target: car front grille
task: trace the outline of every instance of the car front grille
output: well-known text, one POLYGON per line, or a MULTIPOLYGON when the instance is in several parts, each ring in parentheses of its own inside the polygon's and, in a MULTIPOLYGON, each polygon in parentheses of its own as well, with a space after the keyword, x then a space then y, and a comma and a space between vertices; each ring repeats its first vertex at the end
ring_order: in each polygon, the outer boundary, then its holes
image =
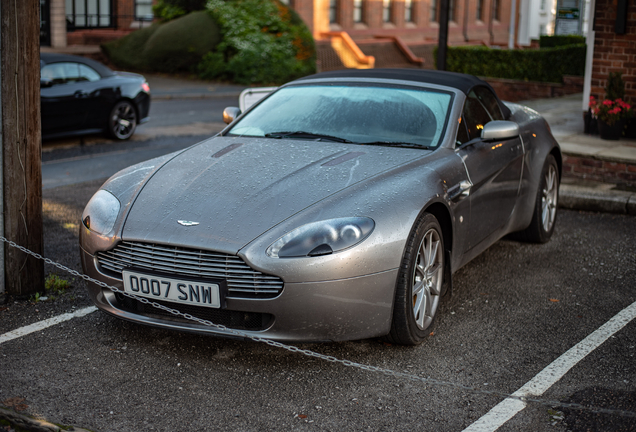
POLYGON ((100 271, 122 280, 122 270, 132 267, 138 270, 144 270, 174 275, 206 279, 226 279, 228 290, 227 298, 274 298, 282 292, 284 285, 283 281, 275 276, 264 274, 249 267, 240 257, 216 252, 163 245, 123 241, 112 250, 96 253, 100 271))
MULTIPOLYGON (((271 325, 273 318, 272 314, 236 311, 189 305, 172 303, 163 301, 154 300, 152 301, 168 307, 179 310, 182 314, 189 314, 194 317, 206 320, 218 325, 222 325, 232 329, 256 331, 264 330, 271 325)), ((155 316, 175 322, 182 322, 192 324, 193 321, 141 302, 118 293, 116 295, 117 302, 116 306, 122 310, 150 317, 155 316)))

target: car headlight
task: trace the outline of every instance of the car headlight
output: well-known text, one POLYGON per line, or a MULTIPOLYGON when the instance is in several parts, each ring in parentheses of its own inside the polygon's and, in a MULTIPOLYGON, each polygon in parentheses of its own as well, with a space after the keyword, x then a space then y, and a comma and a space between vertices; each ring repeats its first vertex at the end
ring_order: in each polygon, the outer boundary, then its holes
POLYGON ((100 235, 104 235, 110 232, 113 228, 121 206, 119 201, 112 193, 102 189, 95 193, 86 206, 82 215, 82 222, 88 229, 100 235))
POLYGON ((367 238, 374 229, 375 224, 372 219, 365 217, 347 217, 328 220, 306 224, 286 234, 269 246, 266 252, 268 256, 278 258, 314 256, 326 255, 346 249, 355 245, 367 238))

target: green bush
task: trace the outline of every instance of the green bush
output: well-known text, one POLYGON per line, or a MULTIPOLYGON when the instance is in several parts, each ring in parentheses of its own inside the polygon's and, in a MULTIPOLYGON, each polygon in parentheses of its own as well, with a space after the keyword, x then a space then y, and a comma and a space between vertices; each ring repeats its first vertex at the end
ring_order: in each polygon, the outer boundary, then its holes
POLYGON ((216 49, 205 56, 199 66, 199 73, 202 78, 211 79, 228 79, 241 84, 263 83, 268 84, 280 84, 315 72, 315 46, 310 31, 298 16, 286 6, 276 0, 236 0, 232 1, 210 0, 207 7, 221 28, 223 39, 216 49))
POLYGON ((141 70, 146 70, 146 65, 141 55, 148 40, 160 25, 156 23, 149 27, 135 31, 124 37, 101 45, 102 49, 111 62, 124 69, 141 70))
POLYGON ((618 72, 610 72, 605 89, 606 95, 606 99, 613 100, 620 99, 624 99, 625 95, 625 83, 622 77, 622 73, 618 72))
MULTIPOLYGON (((468 46, 448 47, 447 56, 447 70, 484 77, 501 78, 532 81, 561 83, 563 75, 574 75, 583 76, 585 70, 586 44, 535 50, 515 50, 493 49, 481 46, 468 46)), ((438 54, 435 50, 435 59, 438 54)))
POLYGON ((194 70, 205 54, 213 50, 221 40, 219 28, 213 18, 205 10, 189 14, 163 24, 154 24, 148 28, 136 31, 120 39, 107 43, 102 46, 106 54, 113 63, 122 68, 144 71, 173 73, 173 72, 194 70))
POLYGON ((569 45, 577 45, 586 43, 586 39, 584 36, 576 35, 559 35, 551 36, 541 35, 539 41, 539 45, 541 49, 547 48, 551 48, 569 45))
POLYGON ((213 18, 205 11, 194 12, 161 25, 146 42, 142 55, 143 60, 149 70, 170 73, 180 71, 187 71, 195 69, 197 65, 206 54, 214 49, 219 43, 221 39, 219 28, 213 18))

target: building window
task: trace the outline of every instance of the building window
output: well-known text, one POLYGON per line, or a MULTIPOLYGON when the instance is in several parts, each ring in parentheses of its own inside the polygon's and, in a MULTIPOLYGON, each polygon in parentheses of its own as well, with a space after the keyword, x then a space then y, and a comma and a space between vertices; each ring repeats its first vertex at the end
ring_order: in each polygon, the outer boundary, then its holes
POLYGON ((362 0, 354 0, 353 7, 353 19, 354 23, 362 23, 363 21, 363 5, 362 0))
POLYGON ((546 7, 546 0, 541 0, 540 5, 540 9, 541 11, 545 11, 546 7))
POLYGON ((437 16, 438 10, 438 4, 437 0, 430 0, 430 21, 433 22, 437 22, 438 20, 438 14, 437 16))
POLYGON ((476 9, 476 20, 479 21, 483 21, 483 0, 477 0, 476 9))
POLYGON ((152 0, 135 0, 135 20, 140 21, 152 21, 154 17, 152 6, 152 0))
POLYGON ((449 0, 449 21, 457 22, 456 21, 456 0, 449 0))
POLYGON ((65 8, 67 23, 67 28, 72 31, 76 28, 105 28, 114 26, 113 19, 111 12, 111 0, 65 0, 65 8))
POLYGON ((329 20, 330 24, 333 24, 338 22, 338 0, 330 0, 329 5, 329 20))
POLYGON ((388 23, 392 21, 392 15, 391 11, 392 7, 392 1, 390 0, 383 0, 383 21, 384 23, 388 23))
POLYGON ((414 21, 413 18, 413 1, 411 0, 405 0, 405 22, 410 23, 414 21))
POLYGON ((492 0, 493 2, 492 6, 493 12, 493 16, 495 20, 500 21, 500 4, 499 0, 492 0))

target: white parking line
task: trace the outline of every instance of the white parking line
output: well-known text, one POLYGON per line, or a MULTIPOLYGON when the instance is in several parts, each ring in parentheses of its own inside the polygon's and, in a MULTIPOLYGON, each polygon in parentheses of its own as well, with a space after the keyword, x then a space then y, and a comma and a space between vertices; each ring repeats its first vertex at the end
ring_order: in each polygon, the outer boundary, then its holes
POLYGON ((76 311, 72 313, 67 313, 32 324, 6 333, 0 336, 0 344, 28 334, 42 330, 46 328, 74 318, 82 317, 97 310, 93 305, 76 311))
MULTIPOLYGON (((513 394, 518 397, 537 397, 544 393, 574 366, 614 334, 620 330, 636 317, 636 301, 621 311, 602 326, 558 358, 513 394)), ((491 432, 496 430, 526 407, 526 403, 517 399, 508 398, 497 405, 473 424, 466 428, 463 432, 491 432)))

